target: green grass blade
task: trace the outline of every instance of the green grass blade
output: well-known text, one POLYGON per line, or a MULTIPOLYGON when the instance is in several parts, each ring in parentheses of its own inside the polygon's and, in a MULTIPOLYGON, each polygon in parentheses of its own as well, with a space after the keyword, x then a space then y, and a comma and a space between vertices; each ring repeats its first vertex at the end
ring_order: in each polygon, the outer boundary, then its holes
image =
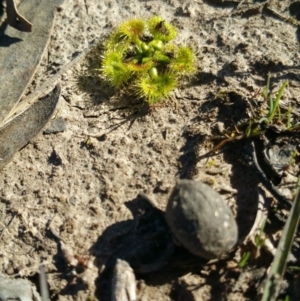
POLYGON ((251 252, 247 251, 249 252, 247 252, 244 254, 243 255, 238 265, 240 269, 241 268, 244 268, 247 264, 247 263, 251 256, 251 252))
POLYGON ((269 112, 267 120, 267 124, 268 123, 273 119, 271 117, 274 112, 274 101, 271 95, 267 96, 269 97, 269 112))
POLYGON ((263 89, 261 93, 262 96, 266 99, 267 99, 269 94, 270 94, 270 82, 271 74, 269 71, 267 79, 267 84, 263 89))
POLYGON ((291 113, 292 109, 290 103, 288 108, 287 115, 287 129, 290 129, 291 127, 291 113))
MULTIPOLYGON (((269 123, 273 119, 276 113, 277 109, 279 105, 279 102, 287 85, 288 85, 288 80, 285 80, 282 85, 277 95, 275 100, 272 104, 273 108, 272 106, 272 111, 269 113, 271 113, 268 119, 269 119, 269 123)), ((270 101, 271 103, 271 100, 270 101)))

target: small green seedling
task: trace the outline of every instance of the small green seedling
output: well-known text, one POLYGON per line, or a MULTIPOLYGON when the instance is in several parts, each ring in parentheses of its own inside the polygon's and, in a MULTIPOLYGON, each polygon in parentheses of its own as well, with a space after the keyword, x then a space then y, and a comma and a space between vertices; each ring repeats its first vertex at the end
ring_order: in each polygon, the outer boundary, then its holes
POLYGON ((255 244, 255 250, 250 251, 246 251, 243 255, 238 265, 240 268, 244 268, 247 264, 250 259, 252 258, 256 258, 260 251, 260 250, 264 244, 266 235, 264 231, 267 220, 265 220, 262 224, 259 231, 258 235, 256 235, 254 240, 255 244))
POLYGON ((298 131, 300 128, 300 123, 295 121, 295 114, 293 113, 293 109, 290 104, 286 110, 282 111, 280 108, 280 101, 286 88, 288 84, 287 80, 284 81, 281 86, 277 93, 271 93, 270 88, 270 83, 271 75, 269 72, 267 80, 267 85, 262 89, 261 95, 268 103, 268 109, 266 113, 263 113, 263 117, 261 114, 258 114, 253 118, 249 120, 248 125, 245 132, 246 137, 250 137, 262 134, 263 130, 273 125, 277 125, 281 131, 298 131))
POLYGON ((285 89, 288 84, 288 82, 286 79, 283 83, 277 94, 275 100, 273 97, 272 93, 270 93, 270 81, 271 75, 272 74, 268 73, 267 84, 265 88, 263 89, 262 94, 263 97, 268 100, 269 104, 269 111, 267 116, 260 119, 259 123, 266 122, 264 123, 269 124, 275 119, 281 120, 281 113, 279 105, 279 102, 283 94, 285 89))
POLYGON ((146 21, 143 19, 131 19, 122 23, 110 36, 106 42, 102 60, 102 65, 101 70, 104 77, 114 88, 120 88, 126 85, 133 87, 134 91, 151 105, 165 100, 173 89, 177 86, 180 79, 184 76, 193 74, 195 71, 195 55, 193 50, 187 46, 178 46, 171 42, 177 36, 177 29, 157 15, 146 21))
MULTIPOLYGON (((293 112, 293 108, 290 104, 287 109, 281 109, 280 101, 288 84, 287 80, 284 81, 278 91, 273 93, 270 90, 271 73, 268 73, 267 84, 260 93, 263 100, 267 102, 268 108, 263 111, 260 108, 255 111, 252 107, 252 117, 247 120, 238 126, 234 125, 234 130, 224 134, 225 138, 209 152, 214 153, 226 144, 226 143, 246 138, 251 138, 263 135, 267 129, 276 127, 281 132, 299 132, 300 128, 300 122, 297 121, 297 115, 293 112)), ((217 98, 226 99, 228 92, 222 90, 217 94, 217 98)), ((291 166, 299 155, 295 150, 291 157, 291 166)))

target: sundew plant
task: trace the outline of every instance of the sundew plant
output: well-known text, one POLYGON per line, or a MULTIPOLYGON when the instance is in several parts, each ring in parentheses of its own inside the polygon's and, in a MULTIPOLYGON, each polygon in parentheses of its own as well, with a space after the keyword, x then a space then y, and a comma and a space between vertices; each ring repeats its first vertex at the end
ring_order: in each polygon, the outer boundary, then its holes
POLYGON ((113 87, 118 88, 125 86, 132 86, 137 95, 141 97, 151 105, 164 101, 178 84, 180 79, 185 76, 191 75, 195 70, 195 55, 192 49, 187 46, 180 46, 176 45, 172 42, 177 34, 176 28, 164 20, 159 16, 155 16, 147 20, 141 19, 131 19, 124 22, 111 34, 105 44, 105 49, 103 54, 101 71, 104 77, 113 87))

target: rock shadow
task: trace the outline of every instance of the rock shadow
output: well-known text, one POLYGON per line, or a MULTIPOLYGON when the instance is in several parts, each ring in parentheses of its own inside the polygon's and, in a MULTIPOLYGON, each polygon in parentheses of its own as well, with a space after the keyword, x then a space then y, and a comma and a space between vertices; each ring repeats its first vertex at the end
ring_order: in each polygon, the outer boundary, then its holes
POLYGON ((164 218, 163 212, 155 207, 145 195, 139 194, 136 198, 126 203, 126 207, 132 212, 133 219, 116 223, 108 227, 98 239, 96 243, 90 248, 90 253, 97 257, 96 264, 104 269, 96 283, 97 287, 97 295, 101 296, 101 300, 110 300, 111 290, 111 282, 113 274, 113 269, 117 259, 121 259, 126 260, 137 274, 145 274, 159 269, 164 266, 173 252, 174 246, 170 233, 164 218))
MULTIPOLYGON (((96 257, 96 264, 102 272, 96 282, 97 289, 96 294, 97 298, 102 301, 109 301, 111 297, 113 271, 117 258, 122 259, 127 261, 133 269, 136 276, 137 280, 142 279, 148 286, 157 286, 172 282, 173 290, 172 294, 178 295, 178 290, 177 279, 182 276, 190 272, 198 273, 207 264, 208 260, 193 255, 183 248, 178 247, 174 245, 169 229, 165 221, 164 214, 161 210, 157 209, 144 194, 139 194, 136 198, 126 203, 126 207, 130 210, 133 216, 133 220, 122 221, 109 226, 98 239, 96 243, 89 249, 90 253, 96 257)), ((220 289, 221 284, 219 279, 220 275, 214 275, 210 281, 220 289)), ((227 262, 220 260, 217 264, 221 267, 225 267, 227 262)), ((217 296, 221 293, 217 290, 211 294, 217 296)))

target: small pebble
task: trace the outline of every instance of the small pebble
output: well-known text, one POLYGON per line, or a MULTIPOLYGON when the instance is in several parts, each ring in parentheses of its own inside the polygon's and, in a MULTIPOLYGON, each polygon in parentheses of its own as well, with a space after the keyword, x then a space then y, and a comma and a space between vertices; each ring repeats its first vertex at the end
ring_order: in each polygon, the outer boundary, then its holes
POLYGON ((61 117, 55 118, 57 119, 52 120, 48 128, 45 129, 43 133, 46 134, 54 134, 60 132, 64 132, 66 129, 66 125, 65 120, 61 117))
POLYGON ((237 224, 231 211, 220 195, 209 186, 203 183, 190 180, 179 180, 174 188, 169 199, 166 210, 166 220, 176 240, 193 254, 208 259, 216 258, 231 250, 237 242, 238 232, 237 224))

